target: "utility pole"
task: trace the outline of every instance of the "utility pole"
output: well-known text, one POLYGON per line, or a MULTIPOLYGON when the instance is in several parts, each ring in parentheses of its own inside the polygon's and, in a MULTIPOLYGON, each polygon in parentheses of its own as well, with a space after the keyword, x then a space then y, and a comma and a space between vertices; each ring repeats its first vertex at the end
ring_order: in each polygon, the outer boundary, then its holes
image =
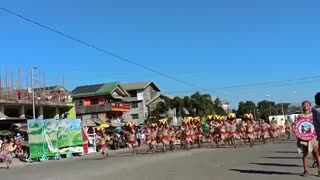
POLYGON ((38 68, 34 67, 32 67, 31 70, 31 79, 32 77, 31 82, 32 95, 32 99, 33 113, 33 119, 36 119, 35 110, 35 99, 34 84, 34 70, 38 68))

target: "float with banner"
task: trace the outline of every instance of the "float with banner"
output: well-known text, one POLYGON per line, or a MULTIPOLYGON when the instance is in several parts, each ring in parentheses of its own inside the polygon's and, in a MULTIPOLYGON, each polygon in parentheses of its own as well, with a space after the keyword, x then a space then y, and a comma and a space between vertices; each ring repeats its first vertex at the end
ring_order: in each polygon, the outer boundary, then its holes
POLYGON ((58 139, 57 134, 56 121, 53 119, 48 119, 42 120, 36 119, 34 120, 28 120, 28 139, 29 143, 30 157, 31 159, 40 158, 43 160, 46 160, 46 157, 53 157, 57 155, 58 151, 58 139))
POLYGON ((58 130, 59 153, 62 154, 66 154, 70 157, 74 153, 83 153, 83 141, 81 124, 81 120, 77 119, 73 120, 62 119, 64 120, 57 120, 59 132, 58 130))
POLYGON ((66 154, 70 156, 74 153, 83 153, 83 142, 81 120, 77 119, 73 120, 63 119, 64 120, 46 119, 43 120, 39 119, 32 119, 28 121, 28 134, 30 155, 30 159, 42 158, 40 160, 47 160, 47 157, 54 157, 59 160, 61 154, 66 154))

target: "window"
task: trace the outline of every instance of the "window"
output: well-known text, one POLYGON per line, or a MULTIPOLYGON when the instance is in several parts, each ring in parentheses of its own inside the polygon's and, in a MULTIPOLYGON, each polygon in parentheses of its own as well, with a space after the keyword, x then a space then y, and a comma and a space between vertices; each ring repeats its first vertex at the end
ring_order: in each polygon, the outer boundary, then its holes
POLYGON ((131 97, 137 97, 137 91, 128 91, 128 93, 129 93, 131 97))
POLYGON ((98 117, 98 115, 96 114, 91 114, 91 119, 97 119, 98 117))
POLYGON ((90 101, 90 105, 94 105, 99 103, 98 99, 91 99, 90 101))
POLYGON ((132 119, 139 119, 139 114, 132 114, 131 117, 132 115, 132 119))
POLYGON ((83 100, 79 100, 78 102, 78 106, 83 106, 83 100))
POLYGON ((132 102, 131 107, 133 109, 139 108, 138 107, 138 103, 136 102, 132 102))

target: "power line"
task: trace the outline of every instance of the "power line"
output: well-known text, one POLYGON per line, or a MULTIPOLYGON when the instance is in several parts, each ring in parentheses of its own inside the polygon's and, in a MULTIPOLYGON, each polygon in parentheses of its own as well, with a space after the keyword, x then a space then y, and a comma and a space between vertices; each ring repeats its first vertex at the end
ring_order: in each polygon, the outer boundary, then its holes
POLYGON ((79 39, 67 34, 60 31, 52 28, 46 25, 39 23, 24 16, 4 8, 0 7, 0 9, 4 11, 21 19, 38 26, 48 30, 59 35, 76 42, 83 45, 91 48, 101 52, 105 54, 109 55, 117 59, 134 65, 154 73, 158 74, 167 78, 181 83, 195 88, 202 89, 204 89, 198 86, 193 83, 188 82, 180 79, 178 79, 170 75, 166 74, 154 69, 141 64, 135 62, 126 58, 122 57, 121 56, 109 51, 103 49, 79 39))
MULTIPOLYGON (((310 80, 315 80, 320 78, 320 76, 312 76, 310 77, 306 77, 295 79, 286 80, 276 81, 266 82, 250 84, 245 84, 232 86, 228 86, 222 87, 206 89, 209 90, 207 91, 211 90, 215 91, 220 90, 234 89, 247 88, 268 88, 279 87, 295 85, 296 84, 289 83, 292 82, 310 80), (283 83, 281 84, 274 84, 276 83, 283 83), (272 85, 273 84, 275 85, 272 85)), ((164 92, 167 93, 183 93, 192 92, 192 90, 186 90, 184 91, 180 91, 164 92)))
MULTIPOLYGON (((279 81, 268 82, 259 84, 250 84, 234 86, 229 86, 220 88, 208 89, 203 88, 193 83, 188 82, 174 77, 170 75, 163 73, 157 70, 144 65, 133 61, 127 58, 125 58, 110 51, 105 50, 94 45, 79 39, 67 34, 55 29, 48 26, 35 21, 24 16, 9 10, 5 8, 0 7, 0 10, 2 10, 5 12, 21 19, 35 25, 50 31, 61 36, 90 48, 94 49, 98 51, 113 57, 119 60, 132 64, 136 66, 167 78, 175 81, 203 91, 216 93, 219 94, 226 94, 224 93, 219 92, 219 93, 215 92, 215 90, 238 88, 250 86, 255 85, 278 83, 291 81, 295 81, 293 80, 279 81)), ((302 78, 299 80, 314 78, 320 78, 320 76, 317 76, 313 77, 302 78)), ((224 96, 234 98, 232 99, 237 99, 239 98, 228 95, 224 95, 224 96)), ((193 92, 196 90, 190 90, 188 91, 179 91, 182 92, 193 92)))
MULTIPOLYGON (((30 23, 38 26, 59 35, 71 40, 88 47, 96 50, 103 53, 111 56, 119 60, 124 61, 131 64, 157 74, 158 74, 167 78, 175 81, 203 91, 207 91, 209 92, 216 93, 209 89, 205 89, 193 83, 188 82, 180 79, 178 79, 170 75, 166 74, 154 69, 141 64, 135 62, 129 59, 122 57, 121 56, 109 51, 103 49, 79 39, 67 34, 55 29, 48 26, 35 21, 24 16, 9 10, 5 8, 0 7, 0 10, 2 10, 10 14, 30 23)), ((230 97, 234 99, 238 99, 237 97, 226 95, 224 96, 230 97)), ((218 93, 223 95, 225 93, 218 93)))

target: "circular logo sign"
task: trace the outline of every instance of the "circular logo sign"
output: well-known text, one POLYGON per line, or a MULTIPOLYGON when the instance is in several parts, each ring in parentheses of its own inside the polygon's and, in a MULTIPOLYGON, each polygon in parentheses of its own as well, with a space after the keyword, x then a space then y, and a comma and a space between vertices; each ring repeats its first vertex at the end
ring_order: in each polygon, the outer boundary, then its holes
POLYGON ((300 139, 304 141, 308 141, 312 139, 316 136, 315 127, 314 127, 312 119, 305 118, 301 118, 296 122, 295 131, 296 136, 300 139))

